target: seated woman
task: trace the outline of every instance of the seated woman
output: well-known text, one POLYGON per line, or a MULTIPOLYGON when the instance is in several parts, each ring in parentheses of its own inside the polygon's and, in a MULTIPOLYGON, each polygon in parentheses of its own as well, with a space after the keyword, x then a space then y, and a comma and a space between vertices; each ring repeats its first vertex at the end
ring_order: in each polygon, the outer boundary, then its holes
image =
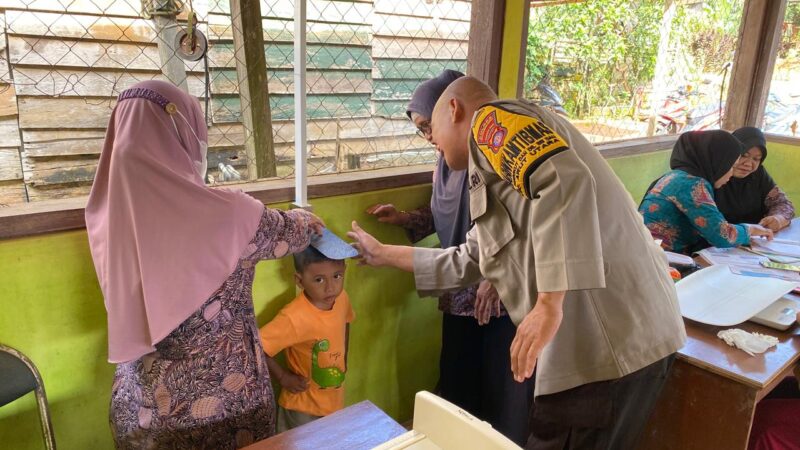
POLYGON ((715 192, 715 199, 719 209, 727 220, 733 223, 758 223, 776 232, 788 226, 795 215, 794 207, 785 194, 776 184, 764 168, 763 163, 767 156, 766 140, 761 130, 754 127, 743 127, 732 133, 743 145, 746 151, 734 166, 731 181, 715 192))
POLYGON ((639 208, 653 237, 662 241, 662 247, 673 252, 689 254, 705 239, 711 245, 722 248, 748 244, 752 236, 765 236, 772 239, 772 231, 759 225, 751 224, 732 224, 725 220, 715 203, 713 192, 728 182, 732 175, 734 165, 743 151, 741 143, 729 133, 721 130, 686 132, 680 136, 673 149, 670 161, 671 170, 661 177, 647 192, 639 208))

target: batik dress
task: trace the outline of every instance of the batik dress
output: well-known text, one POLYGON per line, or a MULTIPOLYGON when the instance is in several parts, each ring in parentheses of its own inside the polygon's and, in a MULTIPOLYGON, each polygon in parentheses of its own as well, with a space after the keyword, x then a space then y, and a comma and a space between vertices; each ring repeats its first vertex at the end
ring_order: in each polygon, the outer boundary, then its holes
POLYGON ((117 365, 112 391, 110 420, 116 446, 123 449, 234 449, 268 437, 274 433, 274 399, 263 349, 260 341, 253 308, 252 287, 256 262, 260 260, 278 258, 304 249, 309 243, 307 219, 303 215, 266 208, 262 216, 257 232, 246 249, 235 270, 219 289, 190 317, 156 346, 156 351, 137 360, 117 365))
POLYGON ((663 249, 679 253, 690 254, 704 238, 711 246, 726 248, 748 244, 750 239, 749 228, 745 225, 728 223, 714 202, 712 184, 705 179, 691 175, 681 170, 671 170, 664 175, 650 190, 645 196, 638 210, 644 217, 644 222, 655 239, 661 239, 663 249))

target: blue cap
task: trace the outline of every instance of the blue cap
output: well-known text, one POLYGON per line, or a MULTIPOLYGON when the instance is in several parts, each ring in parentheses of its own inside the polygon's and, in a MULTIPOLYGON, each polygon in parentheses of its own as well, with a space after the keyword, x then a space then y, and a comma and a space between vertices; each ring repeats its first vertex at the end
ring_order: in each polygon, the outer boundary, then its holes
POLYGON ((321 236, 319 236, 312 238, 311 245, 313 247, 329 259, 337 260, 341 260, 358 256, 357 250, 349 244, 330 231, 329 229, 325 228, 321 236))

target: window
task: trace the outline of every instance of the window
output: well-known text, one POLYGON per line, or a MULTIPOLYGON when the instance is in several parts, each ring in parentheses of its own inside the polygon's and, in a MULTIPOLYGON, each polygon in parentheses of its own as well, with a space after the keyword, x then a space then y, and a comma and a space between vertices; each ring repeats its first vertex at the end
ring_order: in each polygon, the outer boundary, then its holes
MULTIPOLYGON (((189 9, 195 12, 200 30, 209 38, 208 58, 195 62, 160 57, 160 35, 154 19, 142 12, 143 5, 168 5, 175 13, 181 1, 95 0, 88 2, 65 2, 57 0, 6 0, 0 10, 2 21, 0 56, 0 205, 87 195, 90 189, 107 125, 117 94, 137 82, 150 79, 185 78, 190 93, 202 99, 209 127, 209 174, 216 182, 249 180, 245 138, 250 132, 243 117, 237 64, 229 0, 185 0, 176 20, 158 19, 168 31, 185 28, 189 9)), ((405 115, 405 105, 418 84, 447 68, 465 71, 471 2, 459 0, 307 0, 307 87, 308 149, 307 170, 309 175, 428 163, 435 161, 434 149, 415 134, 415 129, 405 115)), ((277 178, 294 176, 294 0, 260 0, 277 178)))
POLYGON ((694 129, 718 128, 727 92, 727 84, 742 15, 743 0, 672 1, 594 0, 540 5, 533 3, 530 14, 524 93, 526 97, 559 109, 592 141, 597 143, 677 133, 694 129))
POLYGON ((796 137, 800 135, 798 124, 800 120, 800 84, 797 80, 800 76, 800 1, 795 1, 788 2, 782 28, 782 36, 777 55, 772 76, 769 93, 762 125, 765 132, 775 134, 796 137))

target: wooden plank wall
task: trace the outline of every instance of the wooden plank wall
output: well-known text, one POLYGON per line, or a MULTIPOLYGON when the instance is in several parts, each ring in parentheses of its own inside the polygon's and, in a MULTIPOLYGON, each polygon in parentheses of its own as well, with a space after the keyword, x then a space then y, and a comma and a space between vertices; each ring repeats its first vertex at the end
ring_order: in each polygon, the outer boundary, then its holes
MULTIPOLYGON (((144 79, 162 79, 152 23, 140 17, 138 0, 73 0, 66 5, 58 0, 0 0, 0 17, 3 25, 0 38, 0 204, 68 197, 88 194, 114 99, 124 89, 144 79)), ((410 95, 419 82, 437 74, 445 67, 465 70, 470 2, 447 0, 308 0, 308 134, 310 142, 309 172, 313 174, 346 170, 425 162, 432 160, 431 148, 415 134, 403 111, 410 95)), ((223 161, 245 172, 244 131, 241 123, 229 4, 227 0, 200 0, 193 3, 210 43, 209 168, 223 161)), ((289 0, 262 0, 261 6, 274 135, 280 177, 291 175, 293 163, 293 2, 289 0)), ((191 94, 205 97, 204 64, 186 63, 191 94)))
MULTIPOLYGON (((23 178, 22 164, 20 158, 20 136, 18 124, 18 112, 16 90, 11 78, 8 60, 8 49, 6 45, 5 26, 0 31, 0 206, 23 202, 27 200, 23 178)), ((0 10, 0 24, 5 23, 5 14, 0 10)))
MULTIPOLYGON (((101 1, 79 0, 66 4, 53 0, 0 0, 7 43, 7 59, 16 94, 19 153, 27 199, 31 201, 69 197, 88 194, 111 111, 118 93, 141 80, 162 79, 154 30, 150 22, 139 17, 139 2, 133 0, 101 1)), ((192 95, 203 96, 204 87, 202 63, 186 64, 187 72, 191 74, 189 85, 192 95)))
POLYGON ((413 2, 389 0, 375 0, 375 17, 373 23, 373 36, 372 57, 375 62, 373 73, 375 86, 373 98, 374 108, 377 115, 398 118, 405 117, 405 109, 413 91, 419 83, 437 75, 446 68, 466 72, 467 48, 470 20, 470 3, 457 1, 439 2, 413 2))

